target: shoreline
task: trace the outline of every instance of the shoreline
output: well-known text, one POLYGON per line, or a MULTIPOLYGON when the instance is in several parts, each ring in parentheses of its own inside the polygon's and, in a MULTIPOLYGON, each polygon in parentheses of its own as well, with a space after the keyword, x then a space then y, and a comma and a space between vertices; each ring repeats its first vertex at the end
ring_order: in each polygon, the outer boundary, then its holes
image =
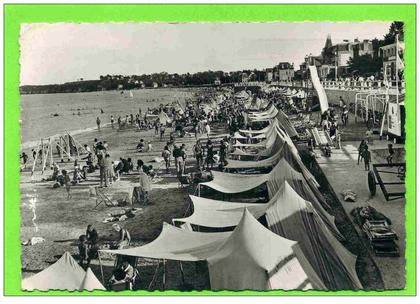
MULTIPOLYGON (((79 135, 95 131, 97 129, 97 125, 93 127, 89 127, 82 129, 66 132, 72 136, 79 135)), ((34 140, 21 143, 21 150, 26 150, 34 148, 39 144, 40 140, 39 138, 38 140, 34 140)), ((55 134, 51 136, 46 136, 42 138, 45 139, 49 138, 53 141, 57 139, 59 136, 63 135, 63 133, 61 134, 55 134)), ((100 127, 107 127, 111 125, 111 123, 105 123, 105 124, 100 127)))

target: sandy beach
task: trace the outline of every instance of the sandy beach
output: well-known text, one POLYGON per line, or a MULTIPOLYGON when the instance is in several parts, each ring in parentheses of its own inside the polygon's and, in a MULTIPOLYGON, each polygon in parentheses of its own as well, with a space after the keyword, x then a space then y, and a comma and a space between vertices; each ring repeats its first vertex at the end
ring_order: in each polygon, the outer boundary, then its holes
MULTIPOLYGON (((42 176, 38 166, 32 177, 29 167, 21 173, 21 240, 25 241, 33 237, 44 237, 45 242, 30 246, 22 246, 22 277, 24 278, 47 267, 66 251, 74 255, 78 253, 77 243, 79 235, 84 234, 88 224, 92 224, 96 227, 101 241, 116 240, 118 236, 112 228, 112 223, 101 222, 112 213, 122 210, 124 207, 108 207, 103 204, 95 208, 97 198, 89 196, 92 187, 99 184, 99 170, 89 175, 86 181, 71 187, 71 198, 67 201, 65 188, 53 189, 53 181, 41 181, 52 173, 48 169, 42 176)), ((134 244, 140 245, 149 242, 157 237, 161 231, 163 222, 171 223, 172 218, 183 217, 189 205, 187 189, 179 187, 173 162, 170 173, 166 174, 163 162, 158 163, 153 161, 156 157, 160 157, 163 148, 169 138, 170 129, 168 128, 162 141, 154 134, 154 130, 140 131, 133 127, 121 130, 113 129, 108 125, 99 131, 95 129, 74 135, 75 140, 92 145, 94 137, 109 143, 108 151, 112 159, 125 158, 131 157, 135 165, 139 158, 156 169, 157 175, 153 180, 150 195, 150 204, 137 212, 135 217, 119 223, 130 231, 134 244), (136 146, 140 139, 152 142, 153 148, 151 152, 140 153, 136 152, 136 146)), ((116 182, 106 189, 107 194, 112 200, 128 194, 130 189, 138 184, 138 175, 134 173, 122 175, 120 181, 116 182)), ((183 138, 177 138, 176 143, 186 145, 189 157, 187 161, 186 172, 191 172, 195 162, 192 156, 192 146, 195 140, 194 136, 187 136, 183 138)), ((177 277, 167 281, 177 284, 180 280, 177 262, 174 266, 170 261, 167 265, 167 276, 173 275, 177 277)), ((151 265, 149 272, 145 266, 144 282, 151 282, 157 261, 144 260, 142 265, 151 265)), ((195 289, 206 288, 207 276, 200 271, 200 278, 190 277, 195 289)), ((72 170, 74 162, 59 163, 60 168, 72 170)), ((92 268, 99 279, 101 277, 96 259, 92 263, 92 268)), ((190 267, 195 268, 194 264, 185 263, 183 271, 188 272, 190 267)), ((113 267, 104 267, 105 276, 109 276, 113 267)), ((105 265, 113 266, 113 261, 104 261, 105 265)), ((142 208, 135 204, 133 207, 142 208)), ((60 161, 56 154, 56 161, 60 161)), ((158 282, 156 288, 160 288, 158 282)))

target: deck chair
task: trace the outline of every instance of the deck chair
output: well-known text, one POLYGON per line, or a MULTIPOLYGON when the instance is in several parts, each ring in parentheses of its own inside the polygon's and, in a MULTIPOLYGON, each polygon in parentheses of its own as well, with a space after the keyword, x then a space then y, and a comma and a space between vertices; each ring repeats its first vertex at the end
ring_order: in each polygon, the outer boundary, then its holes
POLYGON ((115 204, 99 187, 95 187, 96 204, 94 208, 92 209, 95 209, 102 204, 104 204, 111 207, 119 205, 115 202, 115 204))

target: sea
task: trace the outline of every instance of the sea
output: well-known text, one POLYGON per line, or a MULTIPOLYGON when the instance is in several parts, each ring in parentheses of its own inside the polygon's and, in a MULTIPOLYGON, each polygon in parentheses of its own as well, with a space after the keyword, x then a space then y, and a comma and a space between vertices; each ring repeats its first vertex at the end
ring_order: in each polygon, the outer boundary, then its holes
POLYGON ((171 103, 178 100, 183 107, 186 100, 194 98, 196 89, 186 88, 160 88, 158 89, 145 89, 126 91, 108 91, 77 93, 37 94, 21 95, 21 113, 20 117, 21 131, 21 148, 26 149, 36 146, 41 138, 52 137, 68 133, 74 135, 93 130, 96 126, 96 118, 99 117, 103 125, 110 123, 110 116, 113 115, 116 121, 119 116, 124 117, 128 114, 137 114, 141 108, 143 115, 148 108, 153 108, 163 104, 171 103))

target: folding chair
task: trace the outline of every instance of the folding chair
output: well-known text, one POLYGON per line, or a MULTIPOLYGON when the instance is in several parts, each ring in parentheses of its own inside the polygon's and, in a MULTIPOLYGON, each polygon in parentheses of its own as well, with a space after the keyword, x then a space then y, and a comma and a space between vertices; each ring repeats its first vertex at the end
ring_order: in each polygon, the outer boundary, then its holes
POLYGON ((116 203, 112 202, 112 201, 99 187, 95 187, 96 200, 96 204, 94 208, 92 209, 96 209, 99 205, 104 204, 107 206, 111 206, 112 207, 117 205, 116 203))

